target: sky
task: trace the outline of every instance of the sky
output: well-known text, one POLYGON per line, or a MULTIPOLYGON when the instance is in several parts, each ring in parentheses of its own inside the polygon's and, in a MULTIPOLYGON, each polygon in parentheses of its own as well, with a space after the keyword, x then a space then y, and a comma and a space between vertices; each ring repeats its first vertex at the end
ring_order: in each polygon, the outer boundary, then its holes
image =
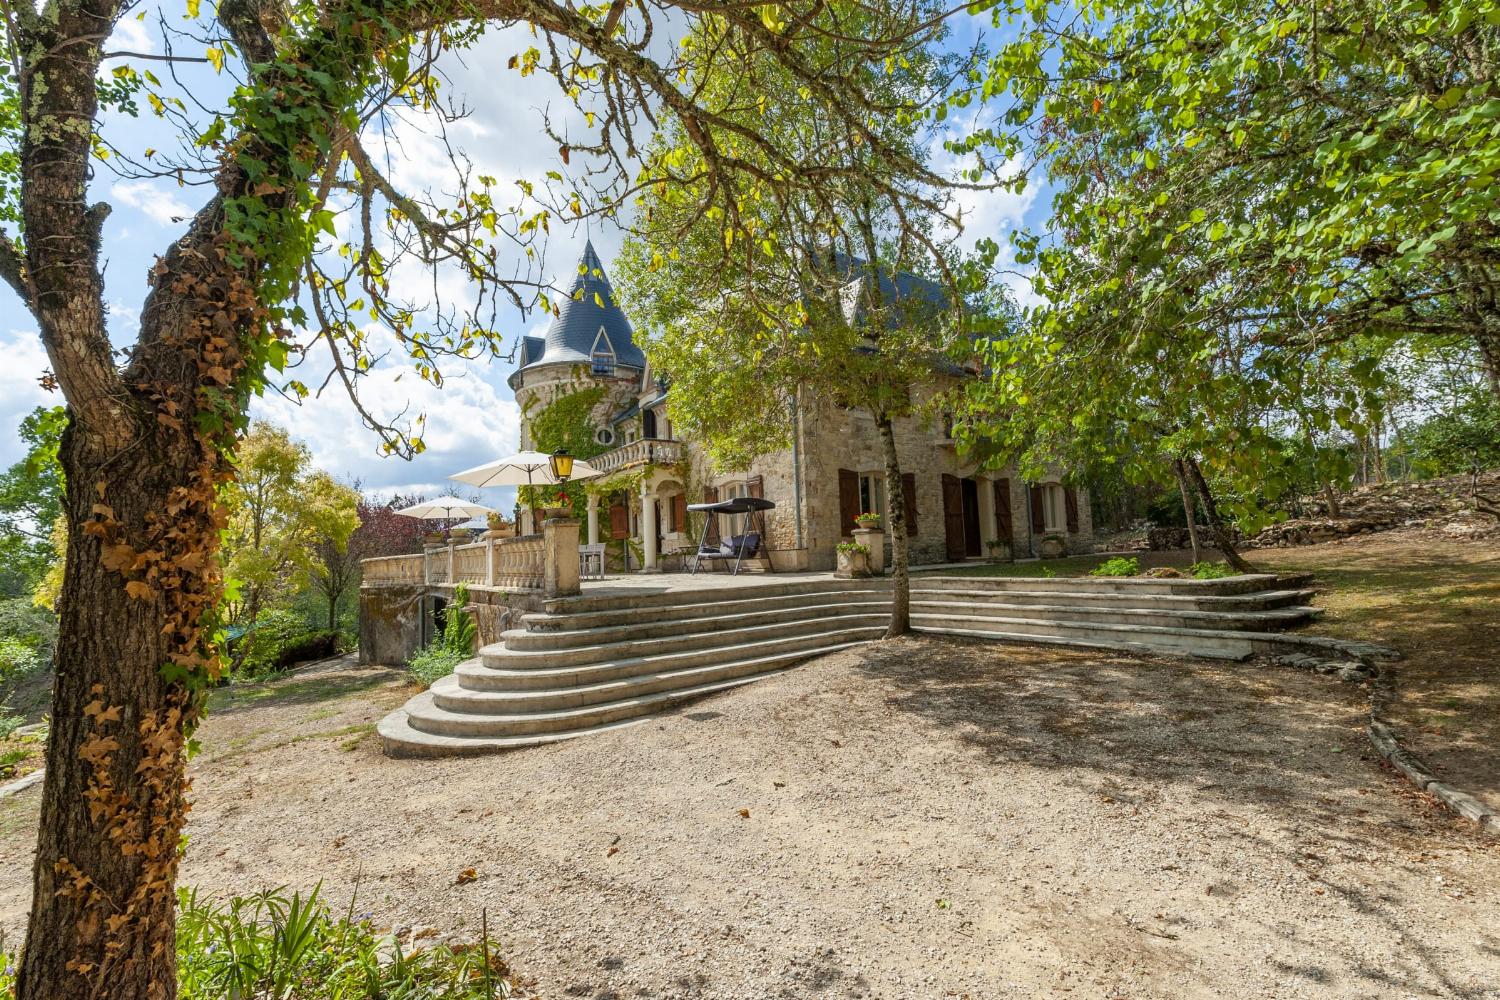
MULTIPOLYGON (((284 425, 310 448, 315 465, 381 494, 474 494, 447 479, 450 474, 518 450, 520 413, 506 381, 514 362, 491 360, 448 366, 441 389, 423 381, 394 355, 363 381, 361 393, 365 407, 384 417, 425 415, 425 452, 409 461, 382 455, 378 437, 363 425, 343 391, 335 387, 298 404, 274 392, 253 402, 252 416, 284 425)), ((501 69, 510 54, 531 43, 515 29, 493 33, 461 58, 444 63, 450 90, 473 110, 454 136, 477 170, 502 179, 527 178, 539 183, 548 169, 562 169, 557 149, 541 129, 543 109, 551 110, 555 124, 582 128, 577 112, 540 73, 525 79, 501 69)), ((178 186, 173 180, 124 180, 100 164, 90 194, 113 205, 103 233, 110 335, 117 347, 135 340, 149 265, 180 233, 205 196, 200 188, 178 186)), ((31 316, 6 285, 0 287, 0 469, 21 458, 25 450, 15 433, 22 417, 35 407, 61 404, 60 394, 44 392, 38 381, 49 365, 31 316)), ((965 193, 965 244, 988 235, 1005 246, 1009 230, 1041 224, 1046 196, 1032 186, 1023 192, 965 193)), ((566 289, 587 239, 592 239, 607 271, 624 238, 618 227, 596 221, 588 225, 553 225, 542 270, 566 289)), ((451 169, 435 144, 420 140, 414 128, 406 134, 390 168, 398 185, 443 187, 451 169)), ((126 150, 173 147, 176 130, 150 115, 144 106, 139 119, 113 114, 103 122, 103 135, 126 150)), ((167 7, 122 21, 105 49, 162 54, 163 42, 156 18, 181 19, 181 7, 167 7)), ((183 90, 210 106, 228 94, 229 81, 204 66, 181 69, 183 90)), ((522 335, 544 333, 546 318, 512 313, 502 327, 507 355, 522 335)), ((987 21, 961 16, 954 26, 957 43, 989 30, 987 21)), ((482 502, 506 511, 514 504, 513 489, 483 490, 482 502)), ((404 273, 397 282, 430 282, 426 273, 404 273)), ((317 372, 298 376, 313 386, 322 378, 317 372)), ((1010 279, 1013 289, 1025 297, 1024 280, 1010 279)))

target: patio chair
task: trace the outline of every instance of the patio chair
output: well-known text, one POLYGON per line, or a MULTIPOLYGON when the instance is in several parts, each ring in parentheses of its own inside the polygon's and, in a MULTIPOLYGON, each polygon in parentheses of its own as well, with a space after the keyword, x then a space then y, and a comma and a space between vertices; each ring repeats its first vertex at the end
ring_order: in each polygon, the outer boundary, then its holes
POLYGON ((606 543, 595 543, 593 544, 581 544, 579 548, 580 570, 580 579, 589 580, 605 580, 606 543))

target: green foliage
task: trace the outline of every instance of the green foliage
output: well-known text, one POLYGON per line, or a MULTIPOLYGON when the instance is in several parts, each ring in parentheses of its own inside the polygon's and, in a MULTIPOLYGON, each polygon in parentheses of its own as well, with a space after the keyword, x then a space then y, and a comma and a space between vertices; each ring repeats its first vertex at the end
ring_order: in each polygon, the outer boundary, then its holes
POLYGON ((63 478, 57 455, 62 433, 67 420, 63 407, 44 408, 38 407, 22 420, 18 433, 27 446, 26 456, 0 475, 0 597, 31 595, 56 557, 48 534, 61 513, 63 478))
POLYGON ((1193 564, 1189 569, 1189 574, 1195 579, 1206 580, 1223 578, 1236 575, 1236 571, 1225 562, 1209 562, 1205 561, 1193 564))
POLYGON ((1135 557, 1113 557, 1091 570, 1089 575, 1097 577, 1128 577, 1136 575, 1140 571, 1139 560, 1135 557))
POLYGON ((1409 453, 1412 469, 1420 477, 1427 478, 1469 472, 1472 468, 1485 469, 1500 468, 1500 404, 1491 399, 1481 398, 1461 405, 1453 411, 1432 416, 1416 427, 1403 448, 1409 453))
MULTIPOLYGON (((593 410, 603 400, 606 391, 603 386, 594 386, 562 394, 553 399, 529 420, 534 449, 551 454, 565 449, 578 459, 585 460, 607 450, 594 439, 597 427, 593 419, 593 410)), ((564 486, 520 487, 517 494, 519 504, 532 507, 561 506, 560 494, 565 494, 570 507, 581 511, 586 501, 586 484, 580 481, 570 481, 564 486)))
POLYGON ((306 616, 291 608, 278 608, 261 614, 256 628, 248 632, 241 641, 246 644, 237 673, 242 678, 257 678, 280 672, 298 663, 330 656, 337 652, 343 640, 340 631, 312 628, 306 616))
POLYGON ((177 937, 179 997, 183 1000, 225 1000, 229 998, 280 1000, 496 1000, 513 994, 509 970, 487 940, 468 947, 441 946, 407 952, 397 943, 388 944, 369 922, 349 912, 335 915, 320 897, 320 886, 305 896, 277 888, 219 904, 187 888, 179 890, 177 937))
POLYGON ((407 662, 408 671, 420 682, 429 684, 441 677, 451 673, 456 666, 473 655, 474 642, 477 635, 477 625, 470 614, 463 610, 468 601, 469 592, 466 585, 458 584, 454 589, 454 599, 446 606, 443 631, 433 642, 410 657, 407 662))
POLYGON ((871 555, 871 549, 863 543, 851 542, 841 542, 836 545, 836 549, 839 553, 851 556, 856 555, 862 555, 867 557, 871 555))

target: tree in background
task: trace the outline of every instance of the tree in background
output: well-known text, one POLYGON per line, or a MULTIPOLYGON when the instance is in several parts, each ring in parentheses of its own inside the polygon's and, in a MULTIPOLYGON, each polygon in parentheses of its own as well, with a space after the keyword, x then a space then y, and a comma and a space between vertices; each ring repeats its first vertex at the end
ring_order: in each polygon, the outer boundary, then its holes
MULTIPOLYGON (((235 460, 236 476, 223 490, 222 500, 228 518, 224 546, 226 574, 237 586, 240 600, 231 606, 231 620, 253 630, 270 594, 328 581, 325 547, 336 556, 347 552, 349 540, 359 524, 357 509, 360 499, 357 491, 336 481, 324 471, 312 469, 310 452, 283 429, 258 421, 242 441, 235 460)), ((237 662, 249 652, 254 637, 240 645, 237 662)), ((330 604, 330 629, 336 627, 336 596, 330 604)))
MULTIPOLYGON (((955 234, 950 183, 926 168, 948 82, 968 65, 961 54, 939 55, 940 31, 914 39, 900 60, 866 68, 865 92, 884 109, 878 120, 857 126, 796 98, 802 83, 763 53, 726 60, 695 82, 736 110, 708 131, 714 142, 735 148, 744 129, 773 130, 780 146, 799 147, 839 172, 839 180, 814 191, 779 186, 776 165, 751 145, 741 153, 758 167, 738 188, 721 189, 706 169, 694 139, 682 125, 654 137, 655 153, 696 181, 696 187, 644 189, 635 230, 617 263, 623 295, 642 326, 653 371, 672 382, 667 405, 674 423, 707 446, 710 461, 720 469, 746 469, 755 457, 790 447, 797 413, 807 399, 824 400, 871 414, 882 446, 893 576, 892 637, 909 631, 908 547, 903 483, 893 421, 915 414, 955 344, 964 310, 944 233, 955 234)), ((816 57, 832 66, 848 61, 858 42, 829 39, 816 57)), ((689 41, 695 46, 720 48, 723 34, 709 23, 689 41)), ((922 17, 937 17, 936 7, 921 9, 922 17)))
MULTIPOLYGON (((33 316, 70 415, 61 446, 68 539, 51 729, 19 1000, 74 996, 160 1000, 174 994, 174 888, 185 808, 184 750, 207 687, 219 674, 221 487, 231 480, 251 398, 271 379, 293 394, 311 391, 284 368, 316 347, 335 383, 353 391, 393 344, 426 380, 441 381, 444 357, 501 353, 500 307, 552 307, 541 279, 528 269, 553 222, 617 213, 645 186, 711 191, 720 210, 753 186, 814 195, 879 163, 884 178, 922 177, 926 170, 880 134, 885 105, 871 96, 871 70, 898 63, 934 29, 933 11, 881 0, 821 0, 705 7, 668 1, 580 6, 559 0, 435 4, 410 0, 225 0, 211 8, 193 3, 176 51, 192 47, 236 84, 224 106, 205 107, 213 89, 188 92, 105 52, 123 0, 71 0, 42 9, 11 3, 1 26, 0 127, 5 132, 0 187, 0 234, 0 276, 33 316), (563 167, 580 173, 502 186, 451 149, 455 177, 431 190, 402 190, 383 167, 394 121, 427 122, 440 138, 465 109, 446 100, 435 64, 505 25, 526 25, 537 38, 505 63, 511 73, 550 76, 587 124, 556 138, 563 167), (137 340, 118 357, 106 331, 101 233, 110 205, 89 199, 96 158, 136 176, 163 177, 205 197, 180 236, 151 261, 137 340), (744 66, 746 59, 782 68, 789 84, 766 99, 790 95, 868 150, 865 162, 832 162, 825 148, 787 142, 764 123, 744 128, 735 99, 697 86, 722 61, 744 66), (105 109, 160 115, 182 135, 174 150, 145 149, 135 135, 100 136, 98 123, 105 109), (390 280, 404 267, 446 267, 462 278, 466 302, 409 301, 390 280), (698 155, 690 175, 666 147, 646 147, 643 136, 665 120, 677 121, 698 155), (716 34, 715 46, 656 44, 706 27, 716 34)), ((420 434, 360 410, 394 452, 420 451, 420 434)), ((724 227, 732 240, 752 237, 732 212, 724 227)))
MULTIPOLYGON (((1025 137, 1055 192, 1047 231, 1016 236, 1017 259, 1037 267, 1036 288, 1047 304, 1029 316, 1029 335, 991 353, 992 379, 977 411, 1003 422, 1074 434, 1094 450, 1123 433, 1131 443, 1119 460, 1154 465, 1181 458, 1210 524, 1221 500, 1226 516, 1252 532, 1298 481, 1299 463, 1327 481, 1338 471, 1324 442, 1345 434, 1360 442, 1362 463, 1374 469, 1394 387, 1385 369, 1394 349, 1467 339, 1484 359, 1491 393, 1500 399, 1500 327, 1494 308, 1500 283, 1500 188, 1488 181, 1500 167, 1500 100, 1494 94, 1490 58, 1500 37, 1500 5, 1449 0, 1423 5, 1359 2, 1327 8, 1233 2, 1121 0, 1083 8, 1041 0, 1009 0, 989 6, 998 24, 1022 14, 1021 32, 992 58, 986 91, 1003 99, 1008 138, 1025 137), (1316 380, 1322 405, 1301 406, 1301 390, 1316 380), (1284 442, 1297 434, 1306 439, 1300 459, 1284 442)), ((972 144, 994 141, 981 129, 972 144)))
POLYGON ((61 514, 62 474, 57 455, 66 419, 63 407, 44 408, 38 407, 23 419, 17 434, 27 447, 26 456, 0 475, 0 597, 28 596, 37 588, 54 558, 51 533, 61 514))
POLYGON ((339 605, 351 590, 357 589, 361 575, 361 561, 365 559, 421 551, 426 528, 424 522, 396 513, 401 509, 421 502, 425 497, 396 495, 384 502, 360 493, 357 482, 353 487, 358 497, 356 509, 357 526, 344 542, 332 534, 322 535, 313 546, 310 586, 321 597, 327 608, 327 626, 331 631, 338 628, 339 605))

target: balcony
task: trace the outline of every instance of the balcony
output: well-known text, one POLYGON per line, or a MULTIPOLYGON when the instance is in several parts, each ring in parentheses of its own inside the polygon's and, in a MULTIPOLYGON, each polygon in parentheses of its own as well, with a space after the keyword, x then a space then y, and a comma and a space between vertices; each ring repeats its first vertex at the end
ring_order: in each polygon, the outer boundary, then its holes
POLYGON ((683 443, 677 440, 646 438, 629 443, 588 459, 588 465, 606 475, 640 465, 673 465, 681 463, 684 458, 683 443))

